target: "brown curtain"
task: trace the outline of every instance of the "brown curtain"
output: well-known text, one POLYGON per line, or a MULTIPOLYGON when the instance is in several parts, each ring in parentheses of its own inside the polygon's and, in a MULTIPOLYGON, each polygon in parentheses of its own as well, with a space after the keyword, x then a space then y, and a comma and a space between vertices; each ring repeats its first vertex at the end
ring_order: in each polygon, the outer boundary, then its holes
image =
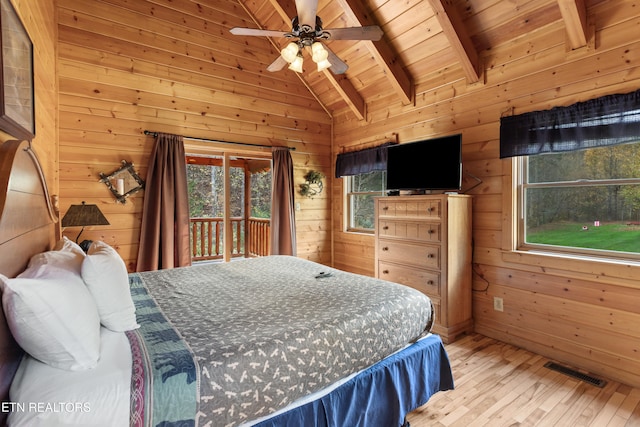
POLYGON ((145 187, 144 208, 142 216, 141 232, 137 263, 137 271, 145 271, 187 266, 191 264, 191 258, 189 240, 189 216, 185 152, 182 136, 158 133, 156 139, 156 144, 151 156, 145 187))
POLYGON ((296 235, 295 222, 294 199, 293 162, 288 148, 273 147, 272 156, 273 161, 272 180, 271 232, 271 254, 276 255, 296 255, 296 235))

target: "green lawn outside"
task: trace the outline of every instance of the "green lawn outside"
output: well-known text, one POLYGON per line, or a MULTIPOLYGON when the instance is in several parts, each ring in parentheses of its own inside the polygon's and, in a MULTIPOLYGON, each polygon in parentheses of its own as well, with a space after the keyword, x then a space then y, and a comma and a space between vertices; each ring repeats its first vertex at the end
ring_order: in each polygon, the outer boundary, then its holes
POLYGON ((578 223, 562 223, 558 224, 549 224, 534 230, 530 230, 527 235, 527 242, 545 244, 585 248, 609 250, 627 252, 640 252, 640 225, 628 225, 624 223, 602 223, 597 227, 592 224, 578 223), (584 231, 583 227, 588 227, 584 231))

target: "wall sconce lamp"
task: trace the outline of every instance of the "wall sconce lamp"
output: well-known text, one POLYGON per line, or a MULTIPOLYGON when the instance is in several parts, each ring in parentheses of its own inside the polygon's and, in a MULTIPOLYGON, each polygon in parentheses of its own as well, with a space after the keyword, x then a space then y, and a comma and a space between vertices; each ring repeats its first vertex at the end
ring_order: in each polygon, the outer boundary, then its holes
POLYGON ((322 180, 326 176, 321 172, 312 170, 304 175, 305 183, 299 185, 300 187, 299 193, 303 196, 312 197, 321 193, 323 189, 323 184, 322 180))
POLYGON ((143 189, 145 184, 145 183, 136 172, 132 163, 123 160, 120 168, 108 175, 101 173, 99 174, 101 178, 100 182, 104 183, 114 195, 118 202, 125 204, 127 197, 143 189))
POLYGON ((111 225, 101 212, 97 205, 87 205, 83 200, 81 205, 71 205, 65 214, 61 222, 61 227, 75 227, 82 226, 80 231, 75 240, 77 244, 80 236, 84 230, 85 226, 104 225, 111 225))

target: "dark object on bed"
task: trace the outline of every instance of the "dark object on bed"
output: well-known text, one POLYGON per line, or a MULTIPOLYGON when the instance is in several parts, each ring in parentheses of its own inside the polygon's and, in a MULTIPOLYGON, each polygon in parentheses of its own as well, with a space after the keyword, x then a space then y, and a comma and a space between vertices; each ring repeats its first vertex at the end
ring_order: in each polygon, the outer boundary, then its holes
POLYGON ((92 240, 83 240, 79 245, 85 253, 87 253, 90 247, 93 242, 92 240))

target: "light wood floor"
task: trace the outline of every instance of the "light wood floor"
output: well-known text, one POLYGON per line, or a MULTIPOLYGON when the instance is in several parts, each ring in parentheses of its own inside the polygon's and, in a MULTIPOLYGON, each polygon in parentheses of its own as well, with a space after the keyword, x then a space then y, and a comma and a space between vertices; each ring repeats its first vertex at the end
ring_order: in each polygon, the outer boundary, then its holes
POLYGON ((488 426, 547 426, 551 427, 578 426, 608 427, 621 426, 640 426, 640 389, 624 385, 604 378, 608 384, 600 388, 549 369, 543 366, 550 359, 477 334, 466 336, 451 344, 446 345, 454 374, 455 390, 440 392, 433 396, 428 403, 407 416, 412 427, 452 426, 457 427, 488 426))

